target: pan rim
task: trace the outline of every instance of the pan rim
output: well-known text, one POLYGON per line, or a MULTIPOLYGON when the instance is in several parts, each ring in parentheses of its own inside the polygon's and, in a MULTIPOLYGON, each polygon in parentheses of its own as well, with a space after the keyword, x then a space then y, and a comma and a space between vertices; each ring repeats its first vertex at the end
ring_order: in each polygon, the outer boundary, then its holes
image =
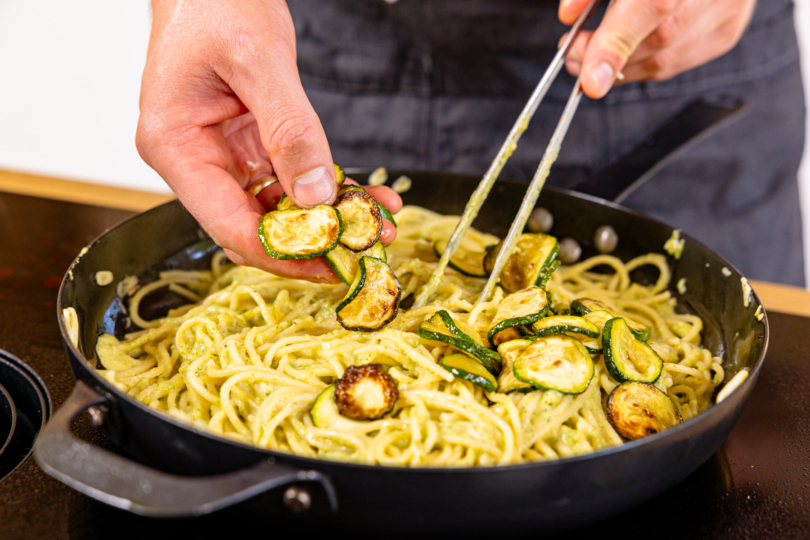
MULTIPOLYGON (((84 368, 93 378, 97 386, 103 388, 107 398, 114 402, 120 400, 173 426, 218 443, 226 443, 244 450, 263 454, 265 458, 273 458, 282 462, 301 465, 309 468, 323 466, 406 474, 426 473, 435 474, 483 474, 495 471, 517 472, 526 469, 539 469, 588 461, 609 456, 619 452, 629 452, 655 444, 667 437, 673 438, 680 433, 719 414, 723 410, 734 406, 734 397, 750 392, 757 379, 767 353, 770 335, 769 322, 767 312, 763 306, 763 338, 762 348, 746 380, 726 399, 678 426, 645 438, 579 455, 544 461, 502 465, 465 467, 421 467, 377 465, 307 457, 271 450, 229 439, 152 409, 123 392, 103 379, 89 361, 70 340, 62 314, 65 289, 68 279, 73 280, 72 271, 86 253, 113 230, 134 219, 156 212, 169 205, 181 204, 178 199, 174 199, 141 213, 135 214, 108 228, 85 247, 70 265, 59 287, 56 309, 58 322, 63 342, 73 355, 85 363, 84 368)), ((656 219, 608 200, 562 188, 550 186, 543 189, 605 206, 652 221, 671 230, 675 228, 656 219)), ((718 258, 737 276, 743 277, 737 268, 716 252, 682 231, 682 236, 718 258)), ((404 174, 437 173, 437 171, 401 170, 392 169, 391 172, 404 174)), ((456 173, 440 173, 446 176, 471 178, 471 175, 456 173)), ((502 183, 522 185, 526 183, 508 179, 498 179, 502 183)), ((756 292, 752 290, 753 301, 762 306, 761 301, 756 292)), ((361 173, 359 169, 348 169, 354 174, 361 173)), ((74 374, 76 381, 81 380, 74 374)))

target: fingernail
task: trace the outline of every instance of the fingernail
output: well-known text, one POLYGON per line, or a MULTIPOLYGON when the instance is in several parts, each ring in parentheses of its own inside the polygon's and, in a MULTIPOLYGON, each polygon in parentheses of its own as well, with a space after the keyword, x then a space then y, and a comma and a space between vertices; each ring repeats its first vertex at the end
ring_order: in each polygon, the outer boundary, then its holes
POLYGON ((592 79, 602 95, 606 94, 611 87, 615 79, 615 74, 613 69, 610 64, 602 61, 592 72, 592 79))
POLYGON ((335 190, 336 183, 325 167, 320 167, 304 174, 296 178, 293 182, 293 193, 297 201, 307 206, 313 206, 327 202, 332 196, 335 190))

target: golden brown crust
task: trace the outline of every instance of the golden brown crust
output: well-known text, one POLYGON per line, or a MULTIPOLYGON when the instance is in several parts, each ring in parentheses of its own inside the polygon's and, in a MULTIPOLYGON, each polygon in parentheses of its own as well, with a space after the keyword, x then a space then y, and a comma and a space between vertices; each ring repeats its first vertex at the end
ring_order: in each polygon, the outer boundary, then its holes
POLYGON ((368 420, 381 417, 392 409, 398 397, 398 392, 395 381, 377 364, 368 364, 360 366, 350 366, 341 378, 335 381, 335 401, 340 413, 347 417, 359 420, 368 420))
POLYGON ((340 241, 349 248, 357 252, 368 249, 378 241, 382 230, 383 219, 376 200, 373 196, 361 189, 344 189, 337 198, 334 207, 339 211, 344 222, 344 231, 340 241), (351 208, 359 203, 362 210, 359 214, 351 208))

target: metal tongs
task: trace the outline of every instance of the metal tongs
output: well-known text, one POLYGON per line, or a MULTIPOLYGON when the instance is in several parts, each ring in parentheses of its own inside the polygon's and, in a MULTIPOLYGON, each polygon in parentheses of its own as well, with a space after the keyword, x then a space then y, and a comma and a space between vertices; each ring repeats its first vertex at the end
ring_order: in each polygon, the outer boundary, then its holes
MULTIPOLYGON (((425 305, 439 284, 448 263, 457 250, 467 230, 472 223, 504 166, 514 150, 520 137, 527 127, 542 100, 563 66, 566 55, 575 39, 590 18, 600 0, 592 0, 577 19, 516 121, 494 160, 471 197, 438 263, 427 282, 419 291, 413 307, 421 307, 425 305)), ((475 304, 486 301, 493 292, 502 271, 533 209, 548 176, 552 165, 558 156, 560 148, 582 96, 580 81, 578 77, 563 112, 515 218, 504 241, 486 285, 475 304)))

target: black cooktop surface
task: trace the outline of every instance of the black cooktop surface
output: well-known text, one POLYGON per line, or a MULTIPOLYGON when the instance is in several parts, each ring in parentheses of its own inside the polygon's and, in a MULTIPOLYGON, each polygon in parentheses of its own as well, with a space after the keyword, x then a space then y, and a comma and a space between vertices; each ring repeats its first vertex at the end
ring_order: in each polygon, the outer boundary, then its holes
MULTIPOLYGON (((594 526, 560 535, 568 540, 602 537, 677 539, 810 538, 810 318, 770 313, 771 340, 767 358, 756 388, 740 420, 723 447, 693 475, 667 493, 623 515, 594 526)), ((23 361, 41 377, 56 409, 66 399, 75 383, 63 349, 55 312, 56 294, 62 277, 79 250, 104 230, 129 216, 130 212, 17 195, 0 193, 0 347, 23 361)), ((280 522, 274 518, 232 509, 201 518, 182 520, 158 520, 137 517, 93 501, 44 474, 31 458, 0 482, 0 539, 136 538, 265 536, 274 538, 300 536, 306 522, 280 522)), ((74 423, 74 431, 83 438, 107 448, 112 448, 103 431, 93 428, 85 414, 74 423)), ((388 537, 393 531, 380 531, 388 537)))

